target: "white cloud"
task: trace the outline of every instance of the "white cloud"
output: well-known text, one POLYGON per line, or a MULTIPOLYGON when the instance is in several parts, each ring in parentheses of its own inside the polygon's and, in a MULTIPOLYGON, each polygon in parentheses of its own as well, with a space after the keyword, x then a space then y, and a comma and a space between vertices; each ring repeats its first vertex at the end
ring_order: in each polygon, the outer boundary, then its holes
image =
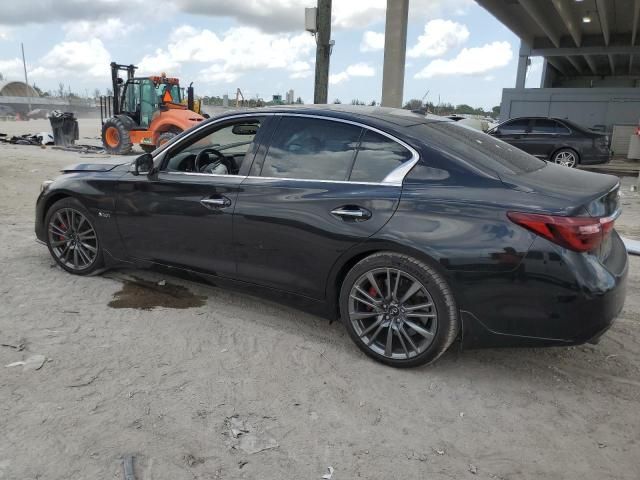
POLYGON ((448 20, 436 19, 428 22, 425 26, 423 34, 418 37, 417 44, 407 51, 407 56, 411 58, 426 57, 438 57, 443 55, 466 42, 470 36, 469 31, 465 25, 448 20))
POLYGON ((56 45, 38 61, 39 66, 29 72, 34 78, 67 78, 80 75, 104 79, 109 77, 111 57, 101 40, 95 38, 83 42, 75 41, 65 41, 56 45))
MULTIPOLYGON (((187 13, 217 17, 231 17, 241 23, 255 26, 262 30, 271 32, 288 31, 301 31, 304 27, 304 8, 314 6, 316 2, 308 0, 252 0, 245 2, 234 0, 171 0, 179 9, 187 13)), ((338 0, 333 2, 332 22, 333 28, 344 29, 357 27, 362 28, 374 23, 383 22, 385 18, 387 0, 338 0)), ((473 4, 473 0, 411 0, 409 18, 413 20, 438 16, 448 12, 458 14, 465 11, 473 4)))
POLYGON ((329 76, 329 84, 338 84, 344 82, 348 80, 352 77, 371 77, 375 75, 375 71, 372 67, 365 63, 359 63, 348 66, 344 71, 329 76))
POLYGON ((113 17, 115 12, 130 12, 140 6, 149 11, 148 7, 143 7, 147 2, 143 0, 32 0, 13 1, 7 0, 2 2, 2 14, 0 18, 0 24, 13 26, 31 23, 46 23, 75 20, 103 18, 113 17))
POLYGON ((303 78, 311 74, 311 65, 303 59, 307 58, 315 48, 315 41, 307 34, 272 34, 264 33, 253 27, 240 27, 232 28, 221 35, 207 29, 199 29, 189 26, 182 26, 175 29, 170 36, 169 43, 165 49, 157 49, 154 54, 146 55, 139 63, 139 73, 151 73, 163 69, 169 71, 179 70, 183 63, 204 63, 209 65, 201 71, 201 80, 213 83, 234 81, 246 72, 267 69, 279 69, 291 72, 292 78, 303 78))
POLYGON ((363 36, 360 46, 360 52, 367 52, 381 50, 385 47, 384 46, 385 34, 372 31, 366 31, 363 36))
POLYGON ((114 39, 125 36, 132 31, 141 25, 134 23, 129 23, 125 24, 120 18, 109 18, 104 21, 92 21, 84 20, 65 23, 62 27, 68 39, 85 39, 88 37, 92 37, 104 39, 114 39))
POLYGON ((505 41, 499 42, 497 41, 480 47, 468 48, 463 49, 455 58, 449 60, 437 59, 431 62, 414 76, 416 79, 450 75, 471 75, 482 74, 494 69, 506 66, 511 60, 513 56, 510 43, 505 41))
POLYGON ((23 64, 21 59, 17 58, 5 60, 0 60, 0 72, 3 76, 5 80, 17 79, 23 76, 23 64))

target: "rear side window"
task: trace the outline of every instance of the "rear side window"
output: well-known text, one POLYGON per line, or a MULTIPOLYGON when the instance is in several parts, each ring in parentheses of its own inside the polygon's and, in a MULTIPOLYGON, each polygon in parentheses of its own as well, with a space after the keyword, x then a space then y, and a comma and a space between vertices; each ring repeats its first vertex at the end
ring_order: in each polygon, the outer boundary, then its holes
POLYGON ((361 142, 350 177, 350 181, 369 182, 381 182, 386 176, 403 163, 411 159, 412 155, 410 151, 398 143, 382 135, 372 131, 366 131, 361 142))
POLYGON ((264 177, 329 180, 346 180, 356 152, 362 129, 352 125, 340 122, 318 119, 299 117, 282 117, 270 144, 261 174, 264 177))
POLYGON ((532 133, 537 134, 553 134, 558 133, 557 130, 558 125, 554 120, 544 119, 536 119, 532 127, 532 133))
POLYGON ((451 122, 431 122, 410 127, 414 134, 423 140, 427 144, 479 168, 500 174, 521 174, 537 170, 545 166, 545 162, 534 157, 511 145, 496 138, 473 129, 451 122))
POLYGON ((498 127, 501 134, 521 134, 527 132, 530 123, 529 119, 519 119, 510 121, 503 124, 498 127))

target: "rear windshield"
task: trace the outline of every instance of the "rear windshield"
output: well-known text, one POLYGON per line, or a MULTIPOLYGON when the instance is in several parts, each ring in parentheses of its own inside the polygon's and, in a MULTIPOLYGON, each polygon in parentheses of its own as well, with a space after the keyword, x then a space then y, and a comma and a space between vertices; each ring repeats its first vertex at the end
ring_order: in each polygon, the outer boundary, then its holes
POLYGON ((545 162, 534 157, 511 145, 472 128, 452 122, 431 122, 410 127, 409 130, 428 145, 449 153, 481 169, 488 170, 501 174, 509 174, 513 175, 522 174, 537 170, 545 166, 545 162))

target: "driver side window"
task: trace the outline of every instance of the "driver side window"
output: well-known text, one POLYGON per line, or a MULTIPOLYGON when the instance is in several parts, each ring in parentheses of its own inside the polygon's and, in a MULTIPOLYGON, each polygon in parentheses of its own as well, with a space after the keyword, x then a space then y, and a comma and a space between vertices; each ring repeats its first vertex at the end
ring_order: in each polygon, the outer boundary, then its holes
POLYGON ((177 172, 188 172, 219 175, 237 175, 245 158, 249 157, 248 153, 252 153, 252 147, 255 136, 263 121, 262 118, 241 118, 221 125, 191 138, 186 142, 168 153, 165 170, 177 172))

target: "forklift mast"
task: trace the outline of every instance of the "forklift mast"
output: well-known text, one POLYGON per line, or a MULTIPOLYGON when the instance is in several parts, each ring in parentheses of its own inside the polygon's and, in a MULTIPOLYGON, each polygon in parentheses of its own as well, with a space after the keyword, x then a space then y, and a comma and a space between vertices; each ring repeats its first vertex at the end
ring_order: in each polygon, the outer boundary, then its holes
POLYGON ((137 67, 131 64, 129 65, 124 65, 111 62, 112 89, 113 91, 113 115, 117 115, 122 113, 121 104, 121 90, 123 81, 118 75, 120 71, 127 71, 127 81, 133 80, 137 67))

